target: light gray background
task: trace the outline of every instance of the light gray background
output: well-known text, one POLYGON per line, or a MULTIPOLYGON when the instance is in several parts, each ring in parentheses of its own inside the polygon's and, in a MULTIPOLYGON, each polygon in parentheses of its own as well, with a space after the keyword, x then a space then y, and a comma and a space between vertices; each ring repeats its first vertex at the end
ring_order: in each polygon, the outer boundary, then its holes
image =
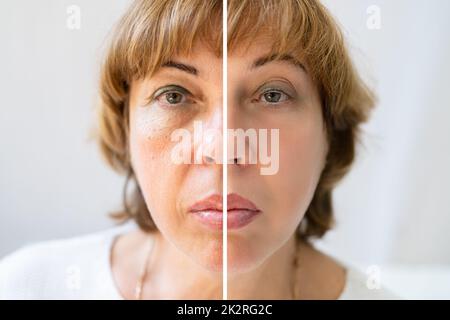
POLYGON ((120 205, 122 180, 103 164, 95 143, 89 141, 90 131, 95 124, 95 104, 99 64, 106 45, 107 35, 113 24, 123 12, 128 1, 112 1, 11 0, 0 2, 0 37, 1 41, 0 60, 1 69, 0 82, 2 102, 0 109, 0 256, 28 242, 75 235, 104 228, 112 224, 106 216, 106 212, 120 205), (77 4, 81 9, 81 30, 71 30, 66 26, 67 6, 77 4))
MULTIPOLYGON (((436 297, 450 297, 450 181, 450 102, 449 86, 450 80, 450 2, 446 0, 344 1, 326 0, 326 4, 342 25, 355 60, 364 77, 378 92, 380 102, 370 121, 365 127, 364 147, 360 149, 358 160, 351 173, 338 188, 335 196, 338 226, 317 245, 335 256, 365 268, 372 265, 383 266, 386 277, 399 292, 407 292, 412 297, 424 297, 431 288, 436 297), (377 5, 381 10, 381 30, 369 30, 366 26, 369 5, 377 5)), ((1 91, 0 126, 0 257, 25 244, 41 240, 72 236, 103 229, 113 224, 106 214, 120 205, 123 180, 103 164, 95 143, 89 140, 89 132, 95 124, 94 106, 96 101, 97 74, 107 35, 113 24, 123 12, 129 1, 2 0, 0 4, 0 85, 1 91), (74 4, 81 8, 81 30, 68 30, 66 8, 74 4)))

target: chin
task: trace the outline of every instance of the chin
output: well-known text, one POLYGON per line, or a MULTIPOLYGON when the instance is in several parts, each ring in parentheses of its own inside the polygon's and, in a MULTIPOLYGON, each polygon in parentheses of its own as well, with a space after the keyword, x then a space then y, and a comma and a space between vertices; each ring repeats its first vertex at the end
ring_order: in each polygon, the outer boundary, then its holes
MULTIPOLYGON (((238 274, 248 272, 259 266, 263 260, 263 258, 258 259, 256 256, 248 251, 235 250, 229 246, 228 245, 227 266, 228 273, 231 277, 234 274, 238 274)), ((214 250, 206 251, 200 255, 192 256, 192 253, 190 253, 192 259, 204 268, 206 272, 217 273, 223 273, 223 262, 222 249, 219 251, 214 250)))
POLYGON ((199 244, 194 247, 190 248, 185 248, 185 253, 194 261, 199 265, 205 269, 205 272, 218 273, 222 273, 223 269, 223 255, 222 251, 223 247, 222 243, 222 239, 211 239, 203 244, 199 244))
POLYGON ((259 252, 258 245, 252 242, 245 242, 241 239, 237 239, 230 237, 228 239, 228 247, 227 249, 228 253, 227 257, 228 261, 228 271, 230 276, 236 274, 248 272, 260 266, 263 261, 265 257, 263 252, 259 252))

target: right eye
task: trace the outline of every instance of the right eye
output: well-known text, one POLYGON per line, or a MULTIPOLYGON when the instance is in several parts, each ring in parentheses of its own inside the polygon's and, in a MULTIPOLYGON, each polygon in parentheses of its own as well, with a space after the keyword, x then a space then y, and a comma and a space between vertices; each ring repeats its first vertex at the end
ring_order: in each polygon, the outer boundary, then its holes
POLYGON ((154 100, 155 100, 162 105, 165 106, 173 107, 193 102, 190 98, 191 95, 189 91, 179 86, 170 86, 161 89, 156 92, 154 96, 154 100))
POLYGON ((164 93, 159 96, 158 99, 164 99, 163 103, 174 104, 178 104, 184 101, 185 98, 183 94, 175 91, 171 91, 164 93))

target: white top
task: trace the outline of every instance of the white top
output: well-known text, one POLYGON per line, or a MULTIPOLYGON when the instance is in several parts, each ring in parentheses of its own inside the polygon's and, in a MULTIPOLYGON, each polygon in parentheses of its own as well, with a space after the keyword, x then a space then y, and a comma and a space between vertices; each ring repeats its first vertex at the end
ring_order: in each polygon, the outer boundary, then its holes
MULTIPOLYGON (((135 223, 131 221, 128 223, 98 232, 70 238, 46 241, 27 245, 0 260, 0 300, 5 299, 98 299, 119 300, 123 299, 114 282, 110 262, 110 255, 113 241, 117 235, 137 227, 135 223)), ((396 299, 397 297, 384 289, 367 289, 365 275, 353 268, 346 266, 347 276, 345 287, 339 299, 396 299)))

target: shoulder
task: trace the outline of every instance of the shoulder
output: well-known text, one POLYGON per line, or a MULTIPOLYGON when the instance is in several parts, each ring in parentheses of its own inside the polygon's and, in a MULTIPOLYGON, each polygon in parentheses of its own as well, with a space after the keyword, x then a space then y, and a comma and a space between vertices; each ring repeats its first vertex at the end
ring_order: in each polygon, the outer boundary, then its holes
POLYGON ((332 255, 320 250, 310 243, 302 243, 300 250, 303 251, 303 272, 308 275, 303 277, 303 285, 309 293, 307 299, 367 300, 392 299, 400 299, 396 295, 391 292, 374 274, 370 273, 367 275, 351 264, 339 259, 332 255))
POLYGON ((370 275, 364 273, 358 269, 352 266, 346 265, 346 281, 345 286, 338 300, 397 300, 402 298, 397 296, 378 279, 374 278, 370 275))
POLYGON ((30 299, 75 298, 82 293, 86 293, 86 288, 83 288, 83 283, 95 282, 99 280, 98 276, 107 264, 108 254, 108 246, 114 235, 127 229, 123 226, 118 226, 97 232, 74 237, 44 241, 26 245, 11 253, 0 260, 0 299, 30 299))

